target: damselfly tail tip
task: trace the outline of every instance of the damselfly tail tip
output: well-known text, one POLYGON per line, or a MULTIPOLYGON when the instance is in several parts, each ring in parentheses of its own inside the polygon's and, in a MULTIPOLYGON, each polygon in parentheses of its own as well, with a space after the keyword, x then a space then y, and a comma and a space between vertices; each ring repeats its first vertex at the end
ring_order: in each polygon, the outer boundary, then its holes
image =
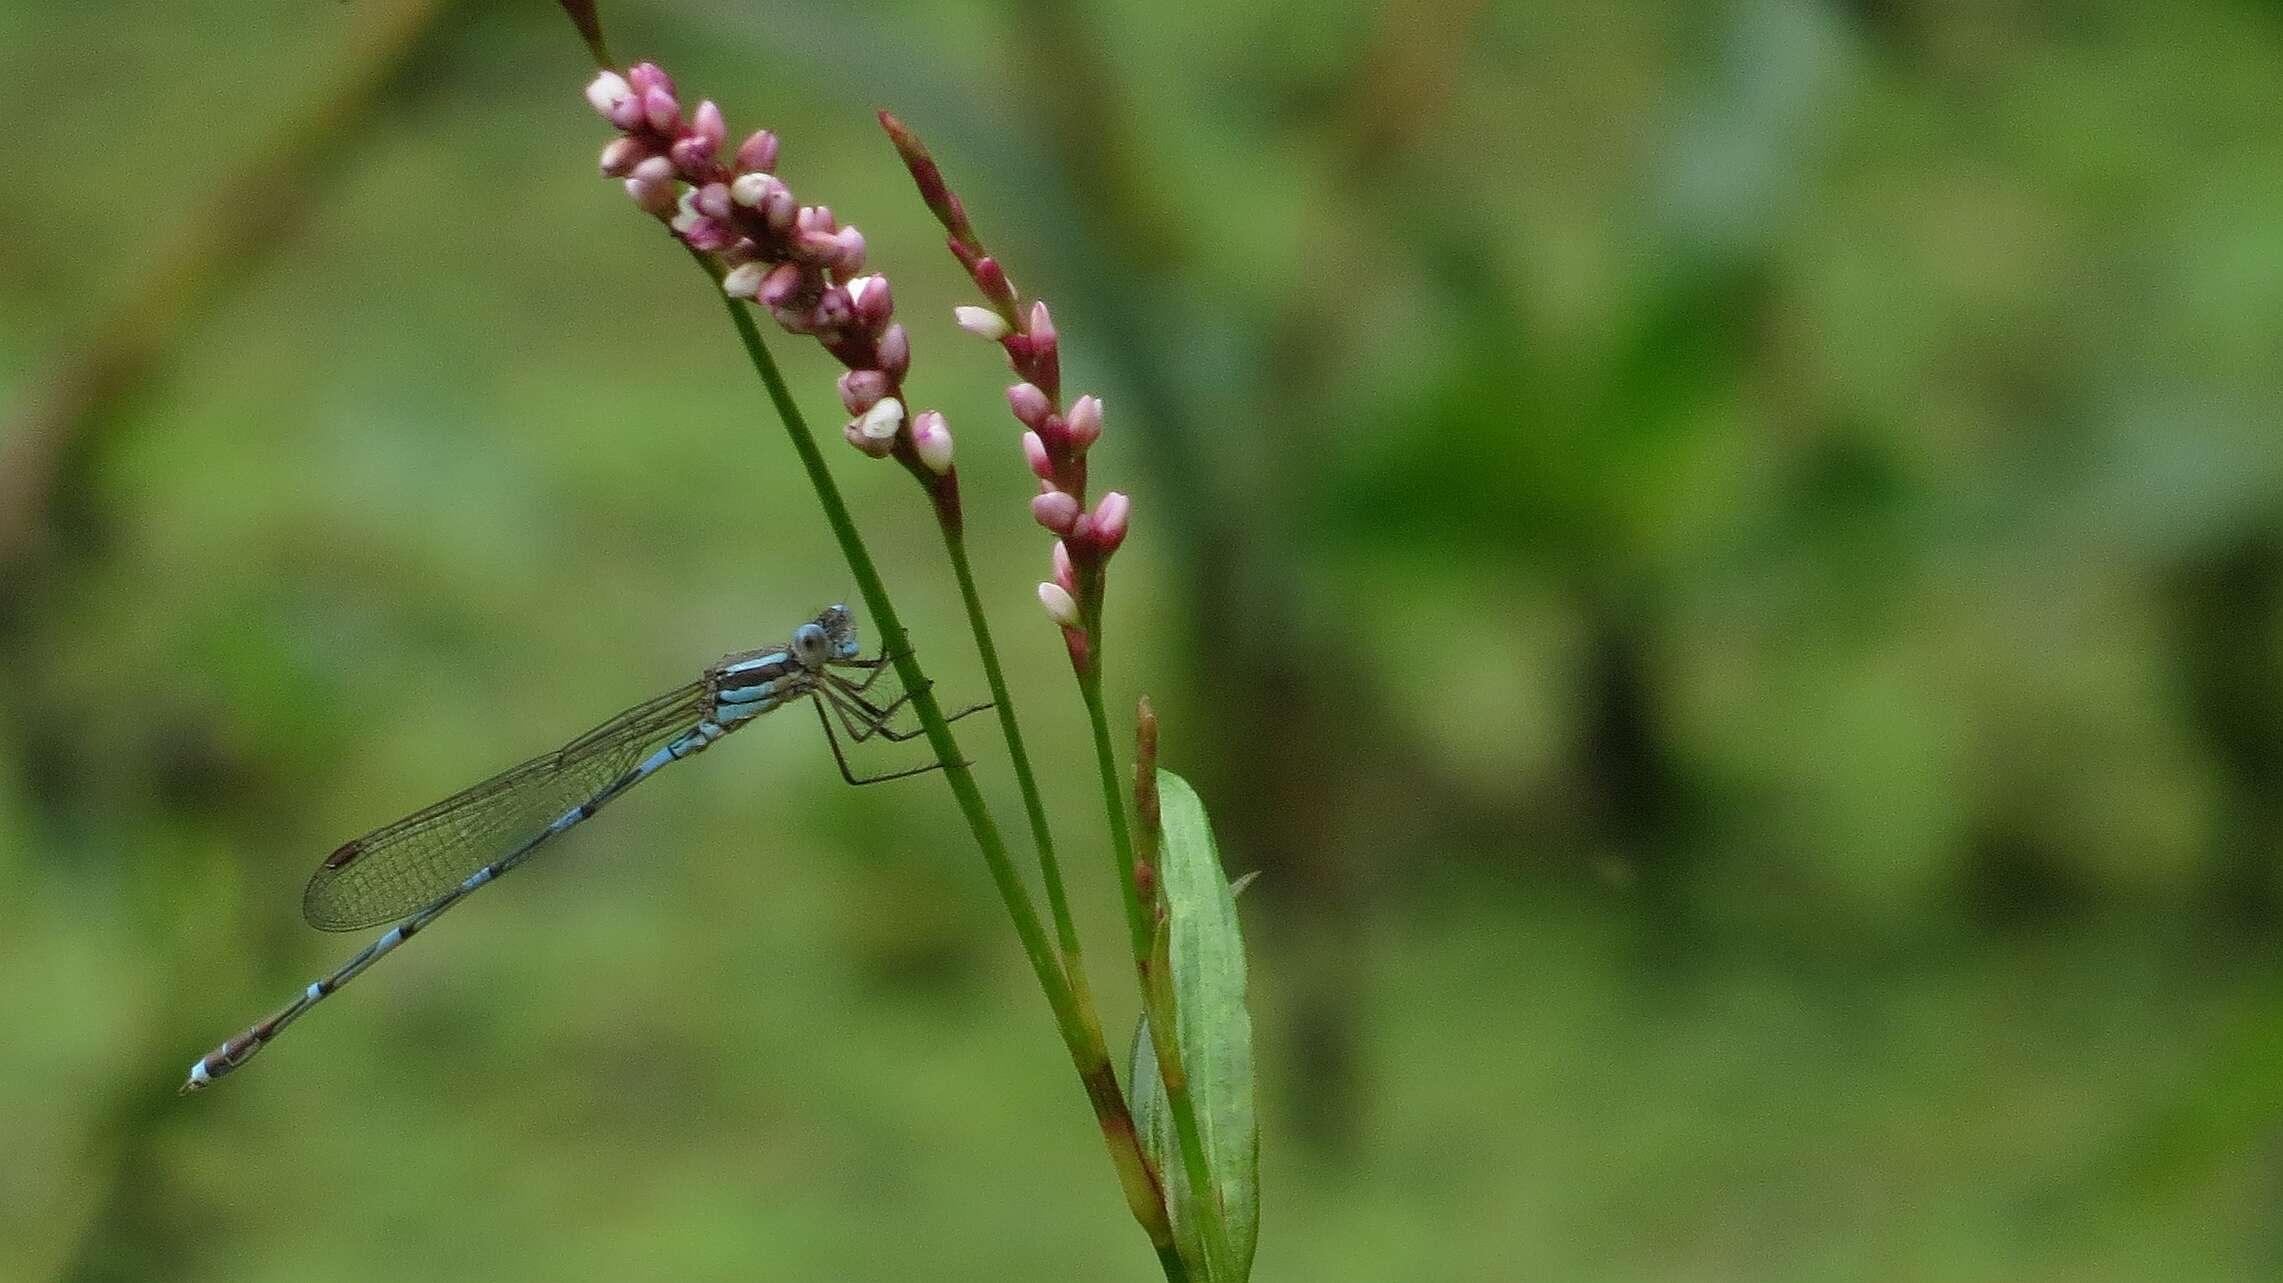
POLYGON ((190 1094, 210 1088, 221 1077, 236 1068, 260 1049, 264 1027, 258 1026, 231 1039, 199 1059, 192 1066, 177 1094, 190 1094))

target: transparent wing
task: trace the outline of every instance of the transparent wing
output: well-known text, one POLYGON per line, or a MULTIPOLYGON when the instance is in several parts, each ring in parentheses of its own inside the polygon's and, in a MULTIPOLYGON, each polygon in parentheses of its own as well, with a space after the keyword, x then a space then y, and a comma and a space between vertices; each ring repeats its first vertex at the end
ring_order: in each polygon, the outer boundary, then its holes
POLYGON ((555 751, 532 759, 338 848, 314 873, 304 893, 304 914, 309 923, 324 930, 352 930, 400 919, 421 908, 487 864, 530 839, 563 814, 592 797, 661 746, 695 726, 704 717, 703 683, 691 683, 627 710, 555 751))

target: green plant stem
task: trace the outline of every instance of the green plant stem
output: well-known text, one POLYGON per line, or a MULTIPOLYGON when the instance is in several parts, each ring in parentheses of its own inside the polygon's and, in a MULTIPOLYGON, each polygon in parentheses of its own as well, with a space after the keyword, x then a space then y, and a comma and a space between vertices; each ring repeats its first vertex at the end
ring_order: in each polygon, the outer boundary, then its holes
MULTIPOLYGON (((1057 961, 1041 924, 913 650, 876 569, 811 432, 746 306, 725 296, 726 311, 808 477, 895 668, 985 861, 1092 1105, 1132 1212, 1149 1236, 1171 1283, 1187 1283, 1187 1272, 1172 1249, 1174 1240, 1161 1186, 1142 1151, 1126 1099, 1118 1087, 1097 1015, 1080 1001, 1057 961)), ((719 278, 714 264, 694 251, 692 256, 718 292, 719 278)))
POLYGON ((1088 634, 1087 661, 1075 672, 1092 731, 1100 782, 1135 952, 1134 956, 1160 1075, 1174 1123, 1178 1148, 1190 1188, 1191 1214, 1205 1245, 1208 1280, 1217 1279, 1230 1260, 1225 1223, 1203 1144, 1201 1127, 1180 1056, 1171 976, 1169 956, 1159 957, 1154 947, 1156 933, 1141 902, 1134 847, 1102 695, 1103 637, 1100 580, 1084 585, 1083 623, 1088 634))
POLYGON ((1073 920, 1048 821, 1005 678, 974 579, 962 531, 948 519, 939 523, 982 663, 995 710, 1009 753, 1037 850, 1042 879, 1068 979, 1074 990, 1085 991, 1081 944, 1073 920))
MULTIPOLYGON (((1161 1081, 1164 1086, 1184 1170, 1190 1189, 1190 1215, 1199 1229, 1208 1280, 1220 1281, 1228 1273, 1233 1254, 1228 1242, 1223 1209, 1211 1173, 1179 1043, 1177 1017, 1169 974, 1162 984, 1151 984, 1145 975, 1145 1000, 1150 1034, 1161 1081)), ((1156 960, 1169 967, 1169 953, 1156 960)))
POLYGON ((1132 838, 1102 695, 1102 633, 1099 586, 1081 585, 1093 588, 1082 598, 1087 602, 1081 622, 1088 637, 1088 661, 1076 667, 1076 675, 1091 727, 1095 754, 1136 968, 1146 977, 1153 935, 1149 915, 1142 903, 1132 838))

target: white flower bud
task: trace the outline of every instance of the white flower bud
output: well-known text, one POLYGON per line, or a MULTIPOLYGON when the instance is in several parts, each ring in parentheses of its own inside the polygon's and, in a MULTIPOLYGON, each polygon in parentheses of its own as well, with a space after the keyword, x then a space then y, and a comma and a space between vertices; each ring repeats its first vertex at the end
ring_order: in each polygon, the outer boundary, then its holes
POLYGON ((995 342, 1005 337, 1010 331, 1008 324, 997 312, 985 307, 969 305, 961 305, 954 308, 956 322, 962 329, 987 341, 995 342))
POLYGON ((1059 584, 1051 582, 1040 582, 1037 590, 1039 601, 1047 616, 1055 623, 1066 628, 1077 628, 1080 623, 1078 607, 1072 595, 1059 584))

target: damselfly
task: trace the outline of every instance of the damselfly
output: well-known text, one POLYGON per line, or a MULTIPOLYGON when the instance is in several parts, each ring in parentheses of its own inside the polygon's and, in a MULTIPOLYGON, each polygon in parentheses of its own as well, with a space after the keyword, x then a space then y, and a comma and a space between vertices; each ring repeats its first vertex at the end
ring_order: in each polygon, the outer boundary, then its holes
POLYGON ((565 745, 339 847, 317 868, 303 895, 303 911, 310 924, 326 930, 354 930, 396 920, 398 924, 275 1013, 228 1040, 193 1064, 183 1091, 202 1089, 249 1060, 291 1023, 460 902, 662 767, 705 749, 768 711, 810 698, 843 776, 850 784, 874 783, 934 770, 938 763, 864 778, 851 772, 825 709, 828 703, 851 739, 909 740, 921 732, 895 730, 889 720, 913 695, 876 705, 866 694, 889 664, 887 655, 861 660, 854 621, 845 607, 836 604, 794 630, 786 646, 728 655, 707 669, 700 679, 637 705, 565 745), (861 681, 842 674, 842 669, 864 671, 861 681))

